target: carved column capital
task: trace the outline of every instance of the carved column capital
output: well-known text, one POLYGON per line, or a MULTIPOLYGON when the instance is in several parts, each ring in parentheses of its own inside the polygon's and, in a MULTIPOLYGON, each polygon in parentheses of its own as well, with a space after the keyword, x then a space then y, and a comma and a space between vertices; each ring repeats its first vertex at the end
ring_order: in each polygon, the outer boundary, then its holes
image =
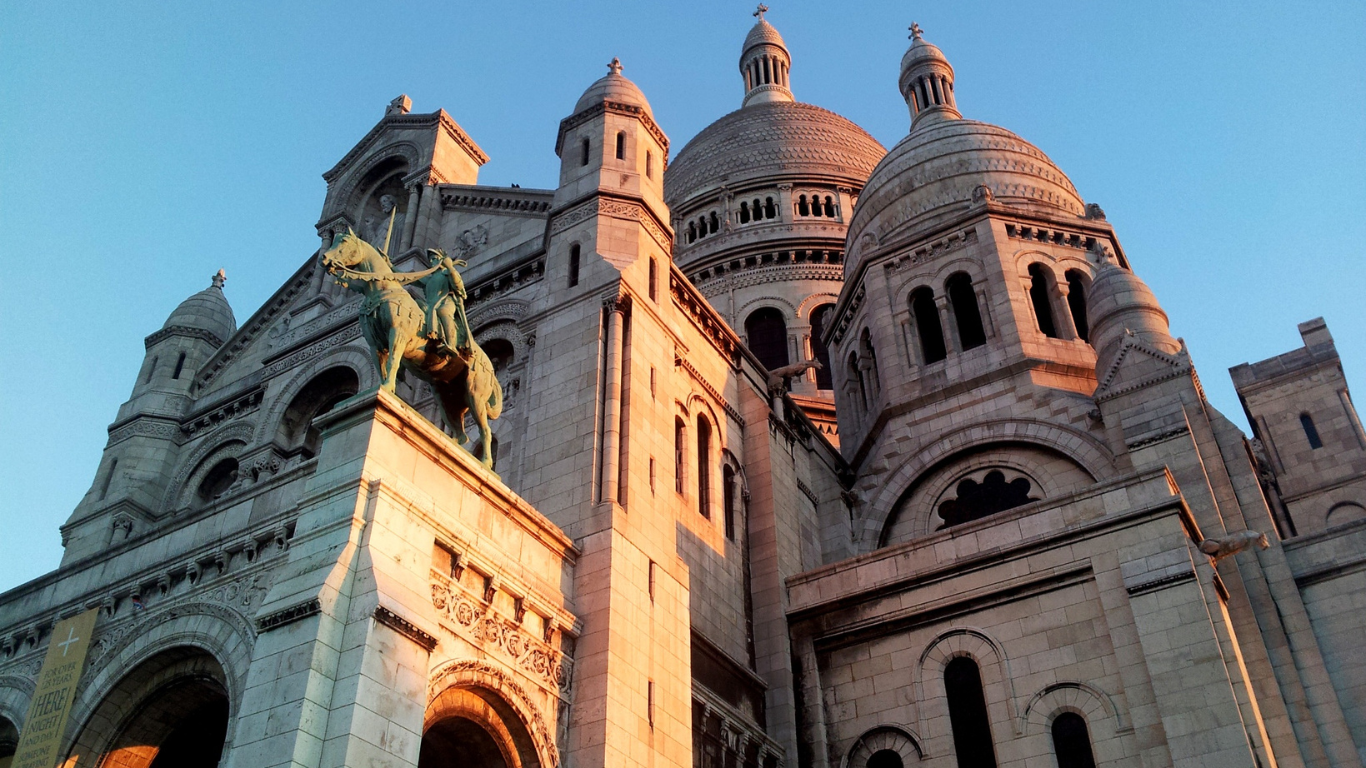
POLYGON ((619 291, 603 298, 603 306, 610 312, 619 312, 623 314, 629 312, 632 300, 630 294, 623 291, 619 291))

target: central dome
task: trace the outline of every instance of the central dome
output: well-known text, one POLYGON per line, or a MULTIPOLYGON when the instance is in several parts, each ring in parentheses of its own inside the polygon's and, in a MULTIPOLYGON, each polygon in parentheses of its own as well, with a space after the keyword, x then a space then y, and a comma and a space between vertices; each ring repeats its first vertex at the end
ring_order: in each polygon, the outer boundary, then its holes
POLYGON ((821 176, 838 178, 860 186, 887 151, 879 142, 854 123, 826 109, 799 102, 770 102, 750 105, 725 116, 708 126, 688 143, 669 166, 664 177, 665 199, 671 208, 679 208, 698 196, 715 193, 722 185, 731 186, 754 180, 772 181, 788 176, 805 181, 821 176))

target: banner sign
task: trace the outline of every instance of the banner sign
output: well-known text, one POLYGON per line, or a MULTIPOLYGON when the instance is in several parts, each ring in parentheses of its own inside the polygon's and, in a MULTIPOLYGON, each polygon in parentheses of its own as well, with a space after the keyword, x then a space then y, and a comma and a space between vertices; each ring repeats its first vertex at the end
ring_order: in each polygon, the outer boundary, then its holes
POLYGON ((20 735, 18 748, 12 759, 11 768, 54 768, 80 676, 83 670, 92 632, 99 610, 94 609, 60 622, 54 628, 46 656, 39 674, 32 701, 20 735))

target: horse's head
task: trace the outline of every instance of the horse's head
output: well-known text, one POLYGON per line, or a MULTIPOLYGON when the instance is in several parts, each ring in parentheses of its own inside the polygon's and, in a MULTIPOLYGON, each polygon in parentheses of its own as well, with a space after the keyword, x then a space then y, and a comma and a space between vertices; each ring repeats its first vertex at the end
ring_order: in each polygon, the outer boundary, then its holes
POLYGON ((347 268, 359 271, 376 271, 375 267, 383 261, 378 251, 348 228, 346 232, 338 232, 334 237, 332 245, 320 258, 323 265, 326 269, 347 268))

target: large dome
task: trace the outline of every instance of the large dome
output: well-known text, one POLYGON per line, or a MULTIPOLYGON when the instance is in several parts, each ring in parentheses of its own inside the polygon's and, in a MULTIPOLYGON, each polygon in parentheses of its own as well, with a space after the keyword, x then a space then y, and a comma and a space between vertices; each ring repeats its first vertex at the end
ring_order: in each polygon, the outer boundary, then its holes
POLYGON ((798 102, 773 102, 750 105, 724 116, 700 132, 679 153, 664 174, 665 200, 673 209, 698 196, 715 192, 722 184, 732 186, 746 181, 790 176, 808 180, 820 176, 836 177, 860 185, 887 151, 879 142, 851 121, 825 109, 798 102))
MULTIPOLYGON (((1039 149, 1005 128, 967 119, 935 119, 919 122, 910 134, 889 151, 869 177, 850 226, 851 243, 870 230, 879 243, 910 228, 927 229, 961 213, 984 195, 976 189, 985 185, 995 201, 1036 213, 1084 215, 1085 205, 1068 177, 1039 149)), ((848 271, 858 266, 851 262, 848 271)))

